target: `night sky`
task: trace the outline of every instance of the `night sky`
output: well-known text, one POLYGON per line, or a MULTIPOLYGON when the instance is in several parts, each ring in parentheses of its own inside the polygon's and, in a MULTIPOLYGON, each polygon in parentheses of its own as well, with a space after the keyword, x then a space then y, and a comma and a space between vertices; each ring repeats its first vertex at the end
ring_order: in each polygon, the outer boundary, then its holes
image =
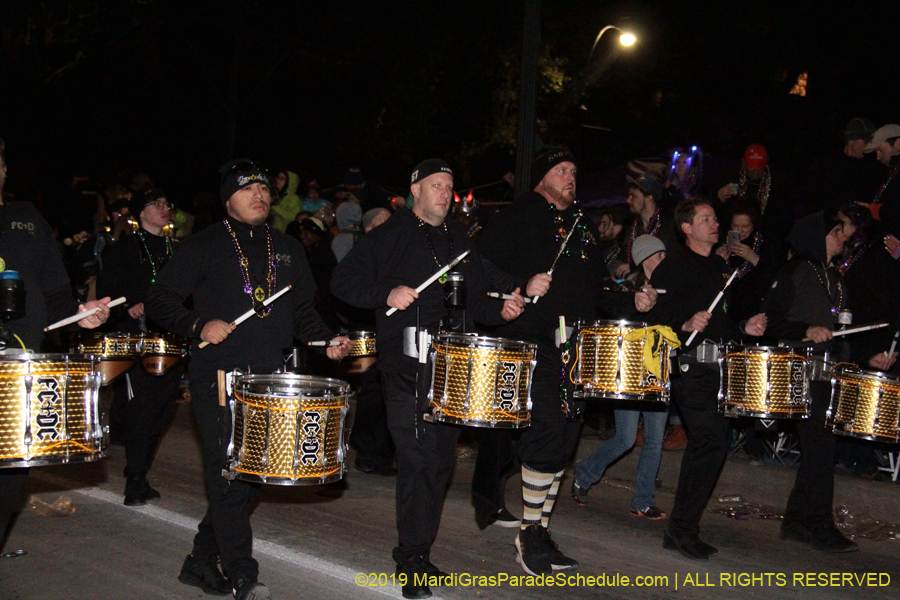
MULTIPOLYGON (((8 192, 51 208, 73 171, 82 171, 105 183, 127 166, 146 173, 180 206, 217 189, 216 166, 231 156, 251 156, 269 168, 289 168, 326 186, 337 184, 348 166, 360 166, 368 179, 400 191, 416 161, 442 155, 455 167, 459 189, 492 181, 514 168, 514 128, 521 54, 523 3, 509 0, 426 2, 84 0, 0 1, 0 136, 7 140, 8 192)), ((840 150, 843 125, 853 116, 867 116, 878 125, 900 121, 900 53, 897 46, 900 9, 897 2, 687 2, 543 0, 541 63, 563 78, 561 88, 542 76, 538 112, 541 141, 570 143, 577 151, 583 173, 595 172, 637 157, 656 155, 675 145, 699 145, 708 153, 733 159, 751 141, 767 144, 773 169, 801 184, 811 157, 840 150), (579 99, 572 92, 586 68, 593 37, 607 23, 633 30, 640 42, 629 50, 617 48, 615 31, 603 36, 590 67, 598 77, 579 99), (810 74, 806 98, 788 94, 802 71, 810 74)))

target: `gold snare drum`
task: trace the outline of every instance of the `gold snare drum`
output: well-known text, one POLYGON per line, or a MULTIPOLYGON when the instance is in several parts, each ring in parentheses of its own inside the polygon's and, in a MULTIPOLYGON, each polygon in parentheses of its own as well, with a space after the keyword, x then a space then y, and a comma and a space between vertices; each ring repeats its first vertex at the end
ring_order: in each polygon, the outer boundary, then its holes
POLYGON ((368 370, 374 366, 377 360, 376 338, 374 332, 360 331, 347 333, 351 346, 348 356, 340 362, 341 373, 346 374, 356 374, 364 372, 368 370))
POLYGON ((141 336, 140 355, 141 364, 145 371, 152 375, 162 375, 170 369, 187 354, 190 347, 190 341, 186 338, 172 334, 147 333, 141 336))
POLYGON ((811 366, 810 350, 775 347, 725 345, 720 350, 719 362, 721 375, 719 396, 719 411, 729 417, 755 417, 769 419, 805 419, 809 417, 811 398, 809 388, 809 374, 811 366))
POLYGON ((537 348, 534 344, 506 339, 460 334, 439 334, 434 337, 430 356, 432 364, 432 386, 429 398, 432 414, 425 417, 430 421, 491 428, 522 428, 530 426, 530 393, 537 348))
POLYGON ((121 332, 104 333, 100 332, 78 332, 73 335, 70 351, 77 354, 94 355, 100 359, 100 367, 101 385, 107 385, 131 369, 135 364, 137 355, 139 354, 142 340, 139 336, 121 332))
POLYGON ((835 434, 891 443, 900 443, 900 379, 879 372, 863 371, 854 365, 836 365, 832 372, 832 395, 826 421, 832 425, 835 434))
POLYGON ((288 373, 277 373, 269 375, 238 374, 233 377, 232 420, 232 435, 228 450, 227 478, 280 485, 315 485, 328 483, 343 478, 346 448, 343 431, 346 414, 349 408, 350 386, 341 380, 288 373))
POLYGON ((577 357, 571 373, 571 381, 581 388, 573 392, 575 397, 667 402, 670 394, 668 346, 664 339, 660 342, 659 365, 660 379, 650 373, 644 362, 644 346, 649 334, 647 323, 599 320, 588 323, 578 323, 577 346, 577 357))
POLYGON ((104 457, 103 436, 99 422, 98 391, 100 383, 99 360, 92 356, 24 353, 5 355, 0 358, 0 467, 25 467, 91 461, 104 457))

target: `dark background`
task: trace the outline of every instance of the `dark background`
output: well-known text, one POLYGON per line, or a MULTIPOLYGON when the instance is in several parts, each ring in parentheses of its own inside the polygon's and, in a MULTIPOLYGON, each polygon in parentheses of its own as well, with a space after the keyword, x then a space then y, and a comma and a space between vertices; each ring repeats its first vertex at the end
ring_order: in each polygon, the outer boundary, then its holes
MULTIPOLYGON (((453 164, 459 189, 494 181, 513 168, 523 4, 512 0, 425 2, 175 0, 5 0, 0 3, 0 135, 7 141, 8 191, 52 210, 74 171, 82 171, 105 183, 127 166, 146 173, 180 206, 217 189, 216 167, 231 156, 250 156, 271 168, 287 167, 326 186, 337 184, 348 166, 359 166, 369 180, 400 191, 417 160, 442 155, 453 164)), ((543 0, 538 130, 542 143, 567 142, 577 150, 582 174, 600 171, 635 157, 657 155, 674 145, 699 145, 710 155, 736 159, 749 142, 767 145, 774 176, 802 186, 811 157, 841 151, 843 125, 853 116, 866 116, 879 125, 900 120, 900 59, 897 47, 900 19, 897 1, 680 2, 543 0), (632 49, 619 49, 615 30, 603 36, 588 66, 588 54, 597 32, 609 23, 633 30, 640 40, 632 49), (802 71, 810 74, 806 98, 788 94, 802 71), (585 72, 596 78, 580 99, 574 92, 585 72)))

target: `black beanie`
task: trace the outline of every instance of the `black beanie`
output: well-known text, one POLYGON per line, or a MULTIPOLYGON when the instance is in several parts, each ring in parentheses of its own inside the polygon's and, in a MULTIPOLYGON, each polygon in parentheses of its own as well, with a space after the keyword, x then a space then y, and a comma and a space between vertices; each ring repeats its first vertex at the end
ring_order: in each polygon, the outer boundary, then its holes
POLYGON ((250 159, 237 159, 225 163, 219 170, 221 176, 220 197, 223 207, 235 192, 254 183, 260 183, 270 186, 270 180, 266 172, 250 159))
POLYGON ((444 161, 440 159, 427 159, 416 166, 411 176, 411 184, 414 184, 434 174, 443 172, 448 174, 452 177, 453 173, 448 164, 444 161))
POLYGON ((571 151, 565 146, 550 146, 542 151, 533 161, 531 169, 531 174, 530 189, 532 190, 539 184, 550 169, 562 162, 571 162, 576 165, 575 158, 571 151))
POLYGON ((147 189, 135 191, 128 202, 129 213, 139 222, 139 216, 143 210, 147 205, 155 202, 161 198, 165 198, 164 192, 155 188, 147 189))

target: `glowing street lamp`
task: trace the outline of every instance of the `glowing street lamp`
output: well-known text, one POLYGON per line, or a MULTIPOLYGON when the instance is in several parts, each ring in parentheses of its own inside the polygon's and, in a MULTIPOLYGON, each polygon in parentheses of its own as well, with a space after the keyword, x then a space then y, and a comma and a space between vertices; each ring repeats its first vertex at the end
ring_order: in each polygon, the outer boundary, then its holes
POLYGON ((635 44, 637 40, 636 36, 629 32, 627 32, 616 26, 612 25, 608 25, 601 29, 596 38, 589 55, 589 61, 598 43, 605 32, 611 29, 618 30, 621 34, 618 41, 624 46, 629 47, 635 44))

